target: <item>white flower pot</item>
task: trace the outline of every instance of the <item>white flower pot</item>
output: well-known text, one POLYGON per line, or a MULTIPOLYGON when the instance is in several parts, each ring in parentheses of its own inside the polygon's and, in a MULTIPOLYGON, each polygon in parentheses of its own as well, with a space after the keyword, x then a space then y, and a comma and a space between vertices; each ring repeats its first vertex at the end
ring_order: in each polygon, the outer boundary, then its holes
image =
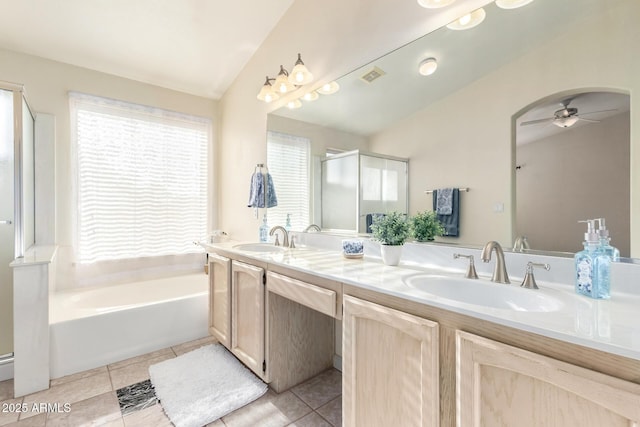
POLYGON ((381 245, 381 251, 382 259, 384 264, 393 266, 398 265, 401 257, 402 249, 402 245, 381 245))

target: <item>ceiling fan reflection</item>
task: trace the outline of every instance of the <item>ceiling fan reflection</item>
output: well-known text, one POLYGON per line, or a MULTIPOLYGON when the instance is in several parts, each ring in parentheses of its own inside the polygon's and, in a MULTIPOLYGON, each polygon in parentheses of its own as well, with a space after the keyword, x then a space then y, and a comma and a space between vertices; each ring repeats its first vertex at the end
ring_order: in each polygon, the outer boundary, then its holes
POLYGON ((555 111, 553 117, 522 122, 519 126, 525 126, 545 123, 549 124, 550 123, 562 128, 567 128, 572 126, 579 121, 583 121, 593 123, 597 123, 600 121, 582 117, 586 115, 602 113, 606 112, 617 111, 617 109, 612 109, 595 111, 579 114, 577 108, 573 107, 569 107, 569 103, 573 100, 569 99, 561 103, 563 107, 562 109, 555 111))

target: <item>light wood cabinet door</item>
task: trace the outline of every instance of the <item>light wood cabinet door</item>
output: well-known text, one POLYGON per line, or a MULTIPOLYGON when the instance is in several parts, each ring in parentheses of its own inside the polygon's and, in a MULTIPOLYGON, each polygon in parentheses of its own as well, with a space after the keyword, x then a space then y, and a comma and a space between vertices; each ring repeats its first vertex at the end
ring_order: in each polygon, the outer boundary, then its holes
POLYGON ((378 426, 439 426, 439 399, 438 324, 422 318, 349 296, 344 296, 343 331, 343 423, 344 427, 359 426, 373 427, 378 426))
POLYGON ((640 426, 640 385, 632 383, 468 333, 457 331, 456 341, 457 353, 457 425, 461 427, 499 426, 592 427, 640 426))
POLYGON ((222 344, 227 348, 230 348, 231 342, 231 338, 230 334, 231 330, 231 259, 219 255, 210 253, 208 256, 209 262, 209 332, 213 336, 222 344))
POLYGON ((263 268, 258 267, 233 260, 232 265, 231 320, 231 351, 250 369, 266 381, 264 367, 265 359, 265 287, 264 283, 265 273, 263 268))

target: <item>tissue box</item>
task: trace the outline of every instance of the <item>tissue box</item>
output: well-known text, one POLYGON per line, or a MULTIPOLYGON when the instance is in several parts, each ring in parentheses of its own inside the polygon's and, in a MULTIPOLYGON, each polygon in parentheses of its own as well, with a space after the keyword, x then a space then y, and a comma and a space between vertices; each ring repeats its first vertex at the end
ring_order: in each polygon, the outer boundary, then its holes
POLYGON ((363 240, 347 239, 342 240, 343 255, 347 258, 362 258, 364 253, 363 250, 363 240))

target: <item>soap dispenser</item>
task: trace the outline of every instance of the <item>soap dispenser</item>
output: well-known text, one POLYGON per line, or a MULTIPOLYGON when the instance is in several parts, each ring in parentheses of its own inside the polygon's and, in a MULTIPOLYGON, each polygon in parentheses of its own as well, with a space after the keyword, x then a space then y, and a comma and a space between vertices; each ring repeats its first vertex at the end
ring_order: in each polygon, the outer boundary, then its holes
POLYGON ((619 261, 620 257, 620 253, 618 249, 614 247, 610 244, 611 239, 609 236, 609 231, 606 227, 605 222, 605 218, 598 218, 598 232, 602 249, 610 256, 612 261, 619 261))
POLYGON ((575 287, 576 293, 597 299, 608 299, 610 296, 610 267, 611 259, 600 244, 600 237, 595 228, 595 224, 596 220, 578 221, 582 223, 587 223, 587 232, 585 233, 584 250, 577 253, 574 257, 576 273, 576 278, 575 287))
POLYGON ((286 220, 285 227, 284 227, 287 232, 290 232, 291 230, 291 214, 288 213, 286 217, 286 220))
POLYGON ((269 227, 267 223, 267 217, 266 212, 263 216, 263 222, 259 229, 259 241, 262 242, 267 242, 268 240, 269 227))

